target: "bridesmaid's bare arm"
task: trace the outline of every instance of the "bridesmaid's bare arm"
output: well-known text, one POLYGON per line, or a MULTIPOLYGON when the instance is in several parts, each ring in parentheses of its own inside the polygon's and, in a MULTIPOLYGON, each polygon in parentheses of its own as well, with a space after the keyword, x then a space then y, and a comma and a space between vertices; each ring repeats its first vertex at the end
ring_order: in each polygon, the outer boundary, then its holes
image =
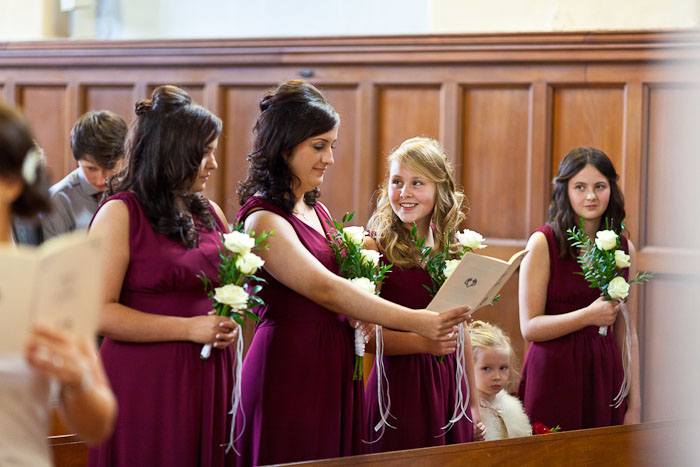
POLYGON ((440 314, 426 310, 412 310, 392 303, 370 294, 360 293, 346 280, 329 271, 304 247, 291 225, 283 217, 268 211, 259 210, 249 215, 246 221, 246 229, 258 232, 273 230, 274 234, 268 239, 269 249, 260 252, 260 256, 265 260, 265 269, 279 282, 327 309, 363 321, 379 324, 396 329, 414 331, 430 338, 439 338, 451 332, 453 326, 467 318, 468 308, 462 307, 440 314))
POLYGON ((531 342, 547 341, 561 337, 591 325, 600 326, 612 325, 615 321, 620 306, 614 302, 606 302, 601 297, 586 307, 558 315, 544 315, 547 296, 547 289, 550 276, 550 261, 547 240, 544 234, 536 231, 530 238, 526 247, 529 251, 521 264, 519 280, 519 307, 521 331, 524 338, 531 342))
POLYGON ((109 200, 98 212, 93 221, 89 234, 105 237, 106 243, 104 295, 105 305, 99 319, 99 332, 106 337, 123 341, 136 342, 187 341, 212 344, 218 348, 227 346, 235 337, 231 318, 216 316, 200 316, 188 318, 145 313, 126 306, 119 303, 123 283, 130 260, 129 237, 129 213, 126 205, 120 200, 109 200), (216 339, 217 334, 225 339, 216 339))

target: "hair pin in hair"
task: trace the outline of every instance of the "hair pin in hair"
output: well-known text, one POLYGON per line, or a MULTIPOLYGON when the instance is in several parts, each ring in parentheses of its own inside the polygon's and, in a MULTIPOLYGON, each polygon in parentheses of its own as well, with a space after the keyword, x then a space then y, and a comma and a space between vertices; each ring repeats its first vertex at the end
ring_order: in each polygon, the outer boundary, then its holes
POLYGON ((22 167, 22 175, 27 184, 34 184, 37 178, 37 170, 43 158, 43 151, 37 146, 33 146, 27 153, 25 156, 22 167))

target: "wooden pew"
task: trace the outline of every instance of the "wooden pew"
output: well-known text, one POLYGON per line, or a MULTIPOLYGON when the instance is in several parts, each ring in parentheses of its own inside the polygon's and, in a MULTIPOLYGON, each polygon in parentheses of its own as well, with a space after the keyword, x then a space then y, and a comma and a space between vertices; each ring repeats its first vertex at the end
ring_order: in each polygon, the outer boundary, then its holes
POLYGON ((480 442, 449 446, 428 448, 292 464, 287 465, 305 465, 317 467, 337 467, 354 465, 392 467, 406 466, 417 467, 470 466, 531 466, 535 467, 550 466, 668 466, 694 465, 683 459, 675 447, 685 437, 685 442, 693 442, 691 436, 693 430, 688 423, 664 421, 638 425, 610 427, 575 431, 487 442, 480 442))
MULTIPOLYGON (((575 431, 496 441, 437 447, 291 464, 319 467, 341 467, 353 465, 391 467, 395 466, 432 467, 473 465, 478 466, 560 466, 670 466, 697 465, 682 457, 683 447, 693 443, 694 428, 688 423, 673 421, 662 421, 630 426, 619 426, 575 431)), ((48 437, 56 467, 85 467, 87 458, 87 445, 74 434, 68 434, 59 419, 55 418, 55 433, 65 432, 48 437)))
POLYGON ((52 420, 52 435, 48 437, 48 442, 51 448, 55 466, 60 467, 84 467, 87 462, 87 444, 76 435, 72 433, 63 423, 55 411, 52 420))

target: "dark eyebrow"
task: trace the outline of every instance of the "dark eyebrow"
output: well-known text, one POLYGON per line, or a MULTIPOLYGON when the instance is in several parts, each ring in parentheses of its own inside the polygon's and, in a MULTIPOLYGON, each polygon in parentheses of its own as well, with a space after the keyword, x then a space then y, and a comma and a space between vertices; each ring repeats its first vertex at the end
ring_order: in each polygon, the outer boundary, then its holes
POLYGON ((329 140, 324 138, 318 137, 317 138, 313 138, 314 141, 319 140, 324 142, 329 143, 329 140))

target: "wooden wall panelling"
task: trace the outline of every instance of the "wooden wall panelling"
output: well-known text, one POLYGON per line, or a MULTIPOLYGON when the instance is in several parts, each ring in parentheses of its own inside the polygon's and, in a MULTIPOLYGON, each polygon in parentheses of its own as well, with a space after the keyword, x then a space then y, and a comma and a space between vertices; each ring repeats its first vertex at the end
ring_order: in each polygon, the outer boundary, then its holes
POLYGON ((223 121, 224 128, 222 136, 225 148, 223 152, 219 151, 219 175, 222 187, 220 201, 229 222, 233 222, 240 206, 236 193, 238 181, 244 180, 247 174, 248 165, 246 158, 252 148, 252 130, 259 113, 259 103, 267 89, 271 87, 274 83, 262 83, 258 85, 222 85, 222 104, 220 116, 223 121))
POLYGON ((378 126, 379 116, 377 111, 378 91, 372 81, 361 81, 358 88, 356 123, 357 133, 355 137, 357 150, 356 169, 359 184, 353 204, 357 211, 357 222, 365 226, 373 210, 376 200, 372 200, 372 194, 379 188, 384 172, 380 170, 375 160, 378 143, 378 126))
POLYGON ((461 147, 463 135, 460 130, 463 125, 463 101, 462 97, 463 91, 457 82, 451 80, 443 82, 441 89, 440 110, 440 132, 439 139, 443 147, 447 154, 449 160, 455 169, 455 175, 459 184, 464 182, 459 180, 458 171, 458 167, 462 158, 461 147))
MULTIPOLYGON (((333 166, 326 172, 321 190, 321 196, 320 201, 326 205, 334 218, 340 220, 346 211, 355 211, 354 202, 357 197, 357 191, 362 188, 359 178, 357 159, 362 163, 370 163, 370 154, 359 154, 357 140, 362 135, 358 134, 357 121, 357 112, 358 88, 354 85, 339 85, 316 83, 331 104, 340 115, 341 123, 338 134, 338 139, 333 152, 334 160, 333 166)), ((359 217, 351 223, 358 225, 363 224, 359 217)))
POLYGON ((22 109, 33 130, 36 139, 46 153, 48 171, 52 180, 59 180, 74 167, 74 161, 70 153, 69 134, 72 123, 68 121, 67 111, 69 107, 66 83, 58 84, 43 84, 18 85, 17 94, 17 103, 22 109))
POLYGON ((377 107, 378 117, 378 144, 375 150, 377 173, 377 186, 383 182, 387 172, 386 158, 392 150, 405 140, 417 136, 422 136, 438 139, 440 135, 440 85, 407 84, 405 85, 385 85, 379 86, 377 107))
POLYGON ((82 84, 81 91, 80 115, 92 110, 109 110, 121 116, 128 124, 135 118, 134 105, 135 103, 133 94, 134 90, 133 84, 82 84))
POLYGON ((464 111, 461 132, 464 143, 462 149, 462 164, 459 171, 469 205, 468 226, 488 238, 523 240, 527 238, 527 177, 530 107, 529 91, 527 87, 469 87, 464 90, 463 107, 464 111))
POLYGON ((622 168, 624 101, 623 85, 605 85, 601 83, 587 85, 579 85, 553 86, 552 172, 551 179, 555 176, 560 162, 571 149, 580 146, 590 146, 604 151, 612 160, 618 173, 622 168))
MULTIPOLYGON (((528 177, 531 107, 530 91, 528 85, 498 85, 464 86, 462 94, 462 124, 459 131, 462 136, 462 162, 457 171, 463 184, 469 207, 467 226, 485 236, 491 247, 484 250, 483 254, 507 259, 524 245, 528 235, 528 177)), ((518 309, 518 279, 516 274, 501 291, 499 301, 476 312, 472 317, 497 324, 510 336, 520 363, 524 354, 524 343, 520 336, 518 309)))
POLYGON ((648 151, 646 159, 646 198, 644 246, 649 246, 684 249, 697 249, 697 232, 690 228, 689 222, 695 220, 690 215, 678 212, 675 207, 684 206, 689 193, 671 187, 696 187, 700 168, 700 160, 697 156, 697 149, 700 145, 700 135, 696 121, 691 118, 700 106, 700 85, 680 84, 668 85, 660 84, 649 87, 648 132, 648 151))

